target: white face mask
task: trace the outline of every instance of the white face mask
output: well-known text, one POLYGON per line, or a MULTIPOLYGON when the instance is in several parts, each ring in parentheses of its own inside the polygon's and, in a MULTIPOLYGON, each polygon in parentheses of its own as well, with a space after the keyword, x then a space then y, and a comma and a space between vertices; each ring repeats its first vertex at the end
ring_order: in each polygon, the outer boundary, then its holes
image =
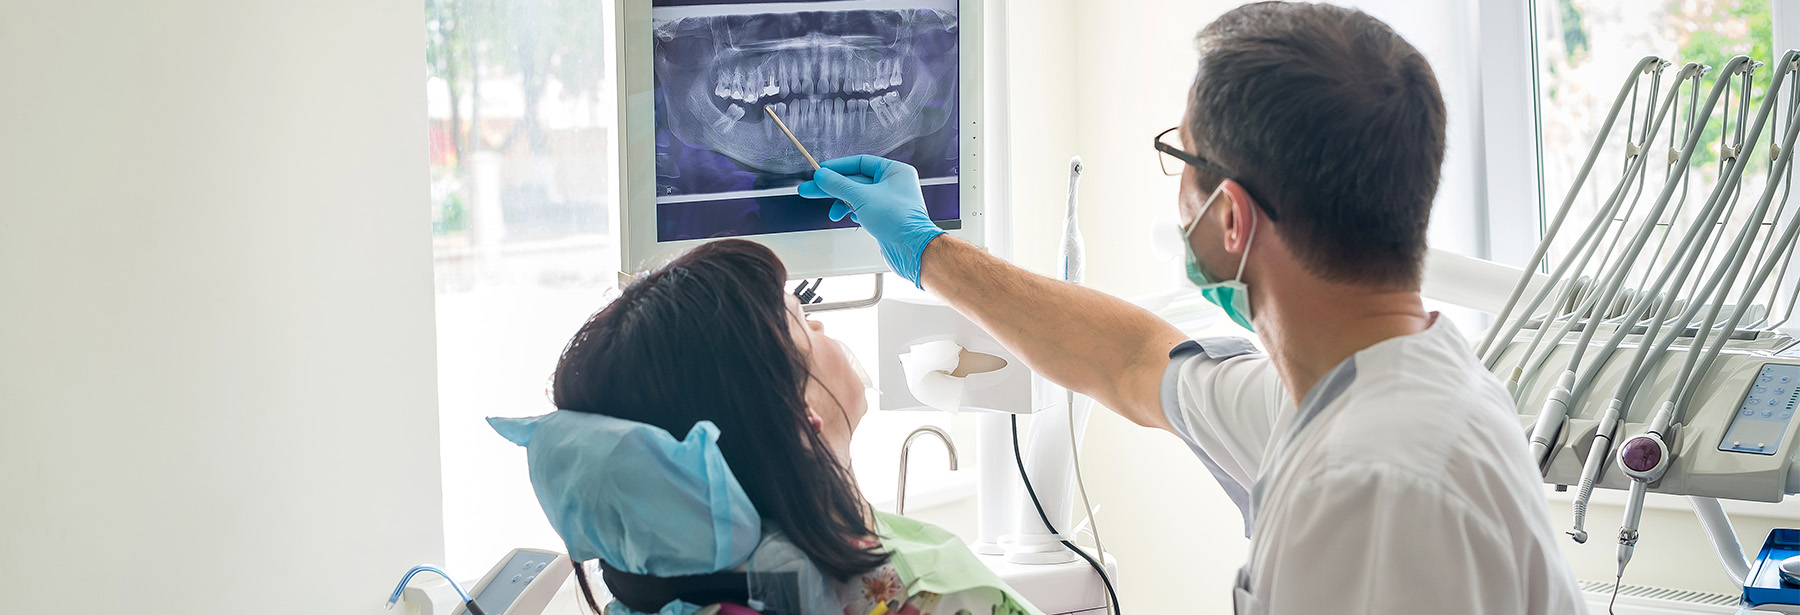
POLYGON ((1191 244, 1191 233, 1225 188, 1222 182, 1189 224, 1181 229, 1183 246, 1185 250, 1188 279, 1199 288, 1203 296, 1219 307, 1235 322, 1246 329, 1254 332, 1248 288, 1241 280, 1249 252, 1254 240, 1257 214, 1252 210, 1250 233, 1235 279, 1225 281, 1213 280, 1202 268, 1191 244))

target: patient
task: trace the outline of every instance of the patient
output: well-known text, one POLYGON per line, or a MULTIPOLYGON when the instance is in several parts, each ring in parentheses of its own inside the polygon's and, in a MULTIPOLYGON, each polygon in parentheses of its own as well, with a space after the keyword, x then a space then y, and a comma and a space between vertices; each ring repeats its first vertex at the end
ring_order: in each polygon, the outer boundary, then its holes
MULTIPOLYGON (((769 249, 747 240, 722 240, 702 245, 634 282, 574 334, 555 370, 550 392, 563 418, 602 421, 648 432, 639 422, 688 440, 679 445, 655 432, 662 446, 711 446, 702 423, 716 424, 716 448, 736 483, 724 491, 710 475, 690 495, 639 506, 658 518, 619 512, 630 488, 596 487, 593 477, 566 481, 567 489, 540 478, 550 464, 532 456, 533 485, 555 525, 560 509, 585 506, 606 510, 616 519, 598 531, 597 550, 622 555, 601 557, 608 585, 620 601, 601 611, 579 565, 577 579, 595 612, 678 612, 707 604, 758 605, 768 597, 743 595, 744 570, 780 568, 784 551, 820 580, 814 597, 788 601, 786 612, 838 611, 861 615, 878 610, 894 613, 1036 613, 991 576, 950 533, 918 522, 872 511, 855 486, 847 456, 851 437, 868 406, 861 377, 845 348, 825 333, 822 324, 805 318, 796 299, 784 291, 786 268, 769 249), (654 549, 617 544, 627 538, 656 532, 718 538, 705 544, 733 543, 730 533, 756 524, 760 516, 759 539, 735 541, 753 545, 754 553, 701 550, 698 567, 656 569, 655 551, 673 552, 665 535, 654 549), (656 511, 684 510, 689 501, 717 499, 738 485, 753 513, 702 512, 690 523, 656 511), (570 504, 545 490, 577 491, 585 488, 607 490, 587 498, 600 504, 570 504), (912 570, 905 560, 909 544, 930 552, 931 570, 912 570), (635 574, 609 559, 649 558, 635 574)), ((698 459, 693 447, 666 455, 671 459, 698 459)), ((656 482, 651 500, 679 490, 656 482)), ((566 520, 557 529, 572 546, 571 530, 566 520)), ((534 438, 507 435, 522 446, 534 438)), ((786 593, 809 593, 804 584, 786 593)), ((616 450, 605 457, 617 467, 616 450)))

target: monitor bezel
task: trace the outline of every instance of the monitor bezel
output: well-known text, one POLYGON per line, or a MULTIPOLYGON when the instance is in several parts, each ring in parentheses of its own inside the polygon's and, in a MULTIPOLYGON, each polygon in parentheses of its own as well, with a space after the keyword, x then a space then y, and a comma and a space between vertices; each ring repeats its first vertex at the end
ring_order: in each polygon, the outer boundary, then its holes
MULTIPOLYGON (((711 239, 658 241, 656 233, 654 79, 650 0, 616 0, 613 34, 619 133, 618 217, 622 275, 633 276, 650 270, 711 239)), ((985 204, 983 200, 982 114, 983 104, 983 0, 957 0, 959 38, 959 199, 961 227, 947 233, 979 247, 985 247, 985 204)), ((889 272, 876 242, 860 227, 738 236, 765 245, 781 258, 792 279, 889 272)))

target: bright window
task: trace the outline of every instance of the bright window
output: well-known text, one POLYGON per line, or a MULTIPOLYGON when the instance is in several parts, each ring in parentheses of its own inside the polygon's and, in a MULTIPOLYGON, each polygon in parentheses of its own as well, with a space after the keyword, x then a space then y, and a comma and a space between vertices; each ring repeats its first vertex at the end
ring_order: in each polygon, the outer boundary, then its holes
POLYGON ((617 277, 617 251, 609 225, 616 193, 608 184, 608 140, 616 115, 605 63, 604 4, 592 0, 426 0, 428 104, 438 336, 440 425, 444 483, 447 565, 461 574, 476 574, 515 546, 560 547, 530 490, 522 451, 487 428, 484 417, 540 415, 553 409, 547 394, 548 379, 564 343, 586 318, 605 304, 617 277))
MULTIPOLYGON (((1540 108, 1541 167, 1544 215, 1553 215, 1566 195, 1629 69, 1643 56, 1656 55, 1671 61, 1657 97, 1664 96, 1681 64, 1692 61, 1716 68, 1701 79, 1700 92, 1704 97, 1724 63, 1739 53, 1765 63, 1774 63, 1772 7, 1770 0, 1539 0, 1536 4, 1537 89, 1540 108)), ((1644 122, 1650 93, 1647 88, 1638 94, 1635 114, 1622 110, 1615 129, 1571 211, 1568 224, 1584 224, 1598 212, 1623 173, 1626 123, 1644 122)), ((1686 229, 1718 178, 1720 138, 1724 130, 1722 109, 1704 126, 1701 146, 1693 157, 1686 207, 1677 197, 1664 221, 1679 221, 1675 228, 1686 229)), ((1758 194, 1767 176, 1767 140, 1752 156, 1742 184, 1747 195, 1758 194)), ((1653 157, 1635 220, 1643 219, 1666 175, 1653 157)), ((1750 110, 1761 104, 1772 69, 1765 66, 1754 74, 1750 110)), ((1650 149, 1655 154, 1667 151, 1671 133, 1679 140, 1687 134, 1678 126, 1665 126, 1650 149)), ((1562 254, 1580 233, 1566 231, 1559 235, 1556 254, 1562 254)), ((1735 125, 1740 106, 1735 94, 1729 98, 1735 125)), ((1740 206, 1732 223, 1739 224, 1750 208, 1740 206)), ((1686 122, 1685 102, 1674 120, 1686 122)))

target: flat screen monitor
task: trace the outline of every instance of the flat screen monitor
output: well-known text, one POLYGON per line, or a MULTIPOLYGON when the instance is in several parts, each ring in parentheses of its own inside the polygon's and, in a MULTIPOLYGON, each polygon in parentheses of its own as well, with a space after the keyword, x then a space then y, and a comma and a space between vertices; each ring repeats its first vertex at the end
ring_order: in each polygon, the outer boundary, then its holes
POLYGON ((830 221, 830 202, 799 197, 796 186, 812 177, 812 166, 767 112, 773 110, 817 161, 868 153, 905 162, 918 169, 928 213, 941 228, 980 245, 983 231, 980 191, 980 0, 839 0, 808 2, 748 0, 620 0, 622 231, 623 265, 629 274, 646 270, 701 242, 735 236, 763 243, 778 252, 795 278, 885 271, 875 243, 850 220, 830 221))

